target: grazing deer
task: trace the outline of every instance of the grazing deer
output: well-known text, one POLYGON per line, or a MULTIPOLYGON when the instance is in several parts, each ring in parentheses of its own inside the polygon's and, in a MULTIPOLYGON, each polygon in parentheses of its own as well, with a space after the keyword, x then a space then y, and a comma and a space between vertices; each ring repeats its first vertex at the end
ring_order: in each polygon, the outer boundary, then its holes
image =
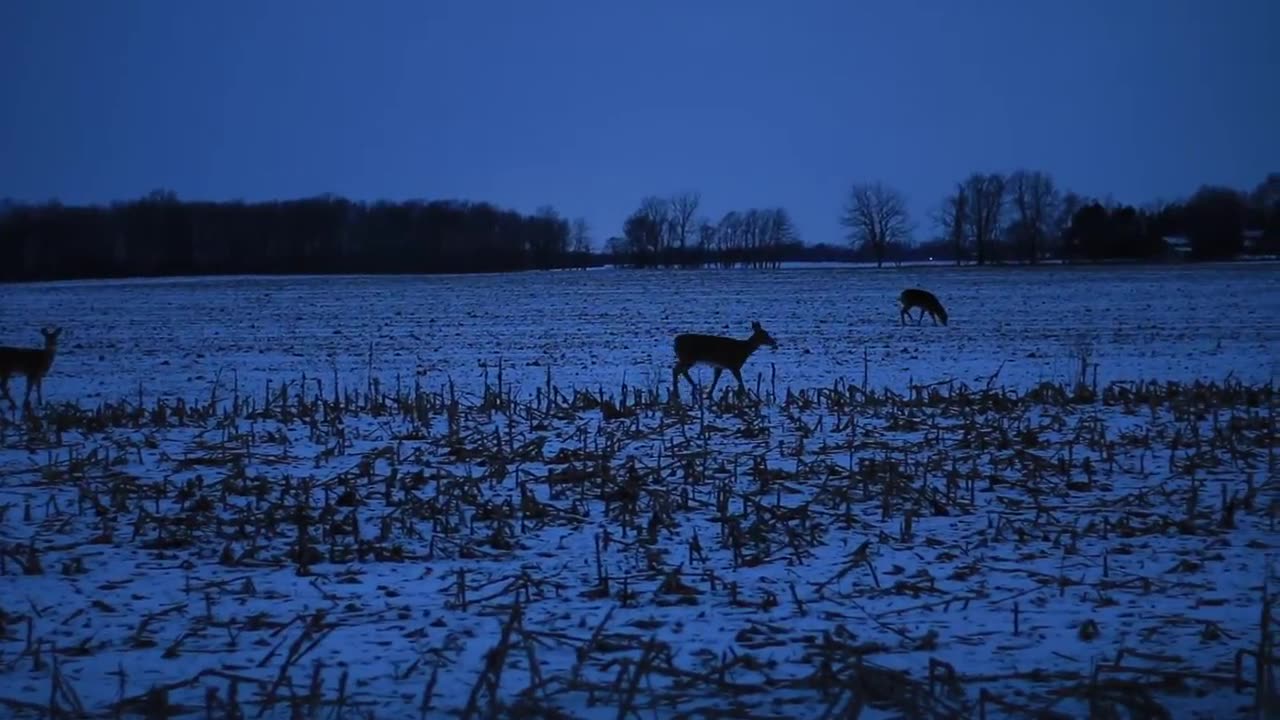
POLYGON ((921 324, 926 313, 932 316, 936 326, 940 322, 945 326, 948 322, 948 314, 936 296, 926 290, 915 288, 910 288, 905 290, 900 294, 899 301, 901 305, 900 318, 902 326, 906 324, 906 318, 910 316, 910 311, 914 308, 920 308, 921 312, 917 324, 921 324))
POLYGON ((0 391, 15 410, 17 406, 8 389, 8 381, 11 375, 24 375, 26 380, 26 392, 24 396, 24 408, 29 406, 29 398, 33 384, 37 390, 38 403, 43 403, 42 394, 42 380, 49 370, 56 354, 58 337, 62 330, 56 327, 51 329, 40 329, 45 341, 44 348, 24 348, 0 346, 0 391))
POLYGON ((678 382, 680 374, 685 377, 696 393, 697 387, 688 370, 695 365, 702 364, 714 367, 714 376, 708 394, 712 395, 723 370, 729 370, 736 379, 742 392, 746 389, 740 371, 747 358, 763 344, 776 349, 778 344, 762 327, 758 321, 752 321, 753 334, 745 340, 720 336, 688 333, 677 335, 673 343, 677 361, 673 368, 673 388, 678 395, 678 382))

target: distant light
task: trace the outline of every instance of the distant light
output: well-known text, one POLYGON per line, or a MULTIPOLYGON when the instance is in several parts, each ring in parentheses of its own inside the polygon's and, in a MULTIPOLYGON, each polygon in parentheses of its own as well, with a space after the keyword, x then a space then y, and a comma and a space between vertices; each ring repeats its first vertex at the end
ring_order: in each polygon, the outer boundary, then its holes
POLYGON ((932 262, 934 259, 931 255, 928 260, 932 262))

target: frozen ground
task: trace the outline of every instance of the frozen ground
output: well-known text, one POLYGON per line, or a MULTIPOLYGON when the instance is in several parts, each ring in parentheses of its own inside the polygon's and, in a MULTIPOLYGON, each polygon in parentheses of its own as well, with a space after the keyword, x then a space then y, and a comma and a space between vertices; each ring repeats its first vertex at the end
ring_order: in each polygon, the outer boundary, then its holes
POLYGON ((547 366, 563 388, 669 383, 672 335, 688 330, 747 337, 751 320, 760 320, 781 345, 750 360, 743 374, 797 387, 828 384, 838 378, 861 384, 865 366, 871 386, 904 389, 909 379, 930 382, 948 377, 970 383, 1000 370, 999 382, 1013 386, 1072 377, 1082 351, 1098 366, 1099 380, 1233 378, 1265 383, 1280 365, 1280 264, 1252 263, 1209 267, 1059 267, 999 269, 904 268, 900 270, 834 269, 721 272, 597 271, 451 277, 341 278, 257 278, 95 282, 0 287, 0 344, 39 344, 38 324, 64 324, 63 347, 46 390, 56 400, 101 400, 128 393, 202 395, 221 369, 226 380, 234 369, 247 388, 305 372, 329 382, 334 370, 364 383, 372 344, 374 373, 437 386, 448 377, 469 390, 483 382, 482 363, 504 362, 507 381, 530 387, 544 383, 547 366), (950 327, 900 327, 895 298, 902 288, 915 283, 936 291, 950 311, 950 327))
POLYGON ((504 715, 588 717, 850 717, 1022 717, 1014 707, 1062 718, 1125 707, 1136 716, 1245 717, 1255 697, 1264 587, 1276 588, 1277 399, 1267 387, 1280 347, 1275 266, 1191 269, 793 270, 774 273, 565 273, 473 278, 265 279, 0 286, 2 342, 21 345, 40 323, 68 327, 40 419, 0 424, 0 705, 20 718, 79 706, 98 716, 194 711, 211 716, 319 717, 504 715), (784 346, 750 361, 747 377, 763 372, 758 398, 674 406, 665 389, 669 335, 683 329, 745 334, 758 318, 784 346), (907 283, 934 288, 949 306, 952 326, 899 328, 892 297, 907 283), (1071 378, 1082 350, 1098 367, 1098 391, 1037 383, 1071 378), (487 393, 479 361, 503 359, 503 387, 490 367, 487 393), (368 343, 380 392, 368 397, 368 343), (865 347, 872 395, 861 391, 865 347), (329 357, 343 376, 336 398, 329 357))

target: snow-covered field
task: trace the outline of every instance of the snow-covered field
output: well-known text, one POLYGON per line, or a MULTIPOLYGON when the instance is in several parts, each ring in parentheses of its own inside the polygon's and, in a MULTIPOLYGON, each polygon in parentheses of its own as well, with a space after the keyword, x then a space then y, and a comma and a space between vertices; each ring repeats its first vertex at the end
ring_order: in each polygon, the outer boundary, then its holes
POLYGON ((1257 693, 1265 588, 1275 594, 1279 475, 1273 378, 1280 366, 1280 267, 1254 264, 1199 267, 805 269, 721 272, 594 271, 463 277, 186 279, 0 286, 0 344, 37 346, 41 324, 65 327, 39 416, 7 415, 0 436, 0 707, 20 718, 78 707, 95 716, 185 710, 215 717, 461 716, 684 717, 949 717, 1083 717, 1115 707, 1175 717, 1247 717, 1257 693), (743 371, 753 396, 737 399, 726 376, 712 402, 670 400, 671 336, 684 330, 746 337, 758 319, 781 344, 751 357, 743 371), (894 298, 907 285, 929 287, 948 305, 950 326, 900 326, 894 298))
POLYGON ((56 368, 46 390, 52 399, 90 401, 117 397, 121 391, 207 397, 210 383, 235 371, 245 388, 306 374, 330 381, 334 368, 361 383, 368 376, 371 344, 374 373, 437 386, 449 378, 471 390, 483 383, 482 363, 505 365, 506 380, 527 387, 543 384, 548 366, 558 386, 617 386, 669 382, 672 335, 695 330, 747 338, 751 320, 759 320, 781 344, 749 360, 743 375, 794 387, 828 384, 837 377, 862 383, 865 363, 870 386, 904 389, 908 380, 934 381, 948 377, 972 383, 1001 369, 998 381, 1013 386, 1072 378, 1082 351, 1098 366, 1099 380, 1233 378, 1265 383, 1280 367, 1280 264, 1248 264, 1208 267, 944 268, 662 272, 609 271, 437 277, 353 278, 255 278, 95 282, 0 287, 0 345, 38 345, 40 323, 66 327, 56 368), (895 297, 902 288, 916 283, 937 292, 950 313, 950 327, 900 327, 895 297))

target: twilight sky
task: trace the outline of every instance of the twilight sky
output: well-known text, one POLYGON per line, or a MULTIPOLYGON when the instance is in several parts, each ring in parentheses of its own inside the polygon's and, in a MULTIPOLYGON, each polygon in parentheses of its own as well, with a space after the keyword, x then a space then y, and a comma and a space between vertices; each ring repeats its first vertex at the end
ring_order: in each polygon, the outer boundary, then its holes
POLYGON ((1280 14, 1277 0, 543 0, 182 0, 10 0, 0 3, 0 197, 80 203, 111 202, 167 187, 185 199, 285 199, 330 192, 358 200, 458 197, 531 212, 542 203, 590 221, 596 241, 621 232, 622 221, 645 195, 696 189, 711 220, 734 208, 786 206, 806 242, 840 241, 838 215, 850 182, 881 179, 905 192, 923 236, 935 230, 927 216, 957 181, 974 170, 1043 169, 1069 190, 1137 204, 1188 195, 1204 182, 1250 189, 1280 165, 1280 48, 1274 42, 1280 14))

